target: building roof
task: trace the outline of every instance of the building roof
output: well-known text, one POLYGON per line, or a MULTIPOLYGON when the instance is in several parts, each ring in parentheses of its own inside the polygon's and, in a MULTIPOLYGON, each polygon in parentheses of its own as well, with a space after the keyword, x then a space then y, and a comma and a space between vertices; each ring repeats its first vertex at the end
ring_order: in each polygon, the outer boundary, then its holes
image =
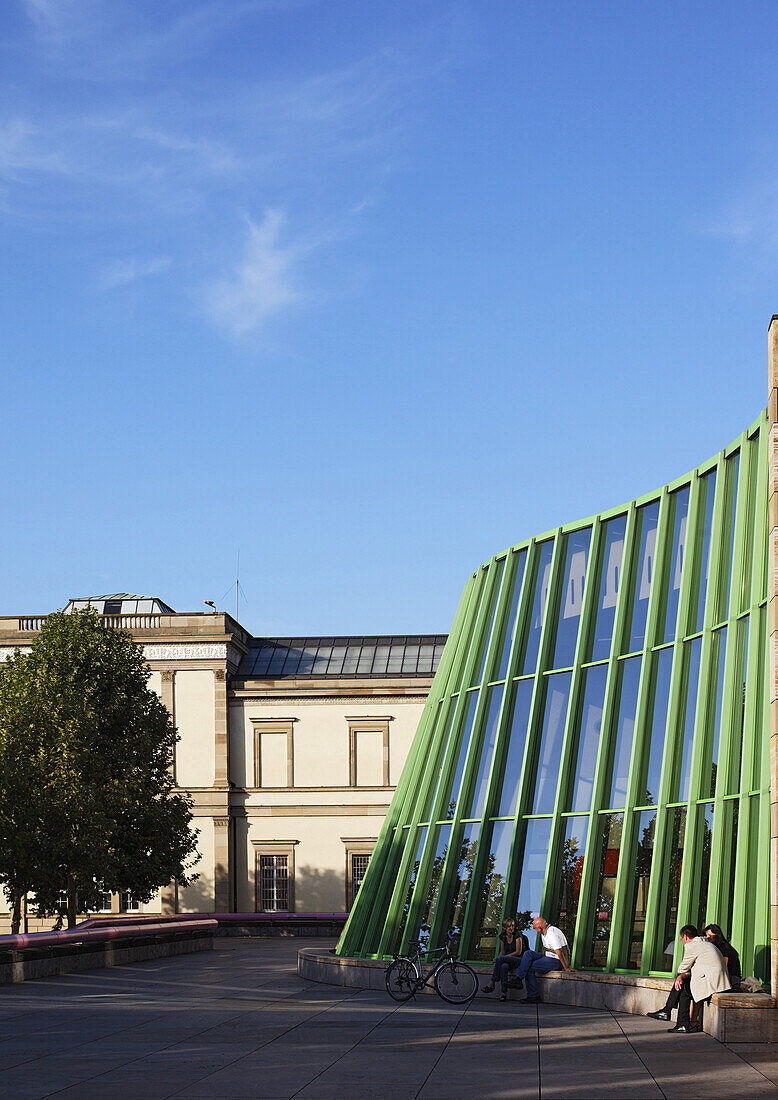
POLYGON ((126 593, 111 594, 71 598, 66 606, 66 611, 88 607, 92 608, 102 615, 170 614, 174 614, 173 609, 158 597, 126 593))
POLYGON ((448 635, 406 636, 256 638, 242 660, 237 673, 237 679, 257 679, 345 677, 363 678, 372 677, 430 677, 436 672, 448 635))

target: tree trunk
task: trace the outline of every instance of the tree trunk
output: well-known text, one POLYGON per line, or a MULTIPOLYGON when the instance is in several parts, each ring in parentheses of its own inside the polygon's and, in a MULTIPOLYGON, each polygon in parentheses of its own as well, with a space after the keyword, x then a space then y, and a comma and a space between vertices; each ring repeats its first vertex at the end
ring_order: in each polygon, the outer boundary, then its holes
POLYGON ((77 894, 75 885, 72 874, 68 873, 67 896, 67 925, 68 929, 72 928, 76 925, 77 909, 77 894))
POLYGON ((13 901, 11 921, 11 934, 15 935, 19 934, 21 921, 21 913, 22 893, 16 892, 13 896, 13 901))

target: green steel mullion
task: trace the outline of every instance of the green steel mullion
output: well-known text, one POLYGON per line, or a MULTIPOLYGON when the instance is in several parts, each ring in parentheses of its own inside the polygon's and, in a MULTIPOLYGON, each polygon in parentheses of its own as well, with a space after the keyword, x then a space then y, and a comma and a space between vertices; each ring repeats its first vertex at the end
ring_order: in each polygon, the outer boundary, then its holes
MULTIPOLYGON (((430 827, 428 831, 413 892, 403 939, 404 944, 408 939, 410 930, 415 928, 426 898, 428 881, 437 845, 437 828, 435 824, 443 816, 444 800, 448 800, 449 784, 455 773, 457 759, 461 750, 460 740, 464 735, 464 724, 468 691, 464 686, 470 683, 476 663, 480 659, 481 645, 486 622, 491 614, 491 596, 494 586, 495 559, 492 559, 485 570, 474 628, 471 636, 461 682, 458 704, 452 719, 452 726, 446 756, 441 763, 441 777, 436 799, 430 811, 430 827)), ((471 732, 471 742, 477 731, 476 722, 483 708, 480 688, 473 688, 478 694, 471 732)), ((466 772, 463 768, 463 784, 466 772)), ((468 749, 468 760, 472 755, 468 749)))
MULTIPOLYGON (((769 873, 755 875, 754 892, 754 919, 751 924, 752 946, 750 957, 754 964, 754 969, 758 969, 754 954, 754 948, 759 944, 767 953, 767 960, 762 962, 762 977, 766 982, 770 982, 770 943, 771 939, 770 920, 770 878, 769 873)), ((756 866, 769 871, 770 863, 770 793, 769 788, 755 797, 759 799, 756 845, 756 866)))
POLYGON ((584 935, 576 934, 572 947, 572 965, 578 969, 587 962, 589 927, 596 886, 593 880, 597 871, 598 847, 598 811, 603 801, 610 754, 610 730, 619 671, 618 655, 620 651, 632 585, 631 580, 633 552, 636 540, 637 510, 634 501, 628 508, 621 565, 622 582, 619 586, 614 614, 611 648, 609 657, 599 743, 585 848, 578 908, 579 914, 585 914, 584 935))
POLYGON ((670 511, 670 495, 666 488, 662 491, 658 514, 653 575, 649 596, 635 718, 635 723, 625 808, 622 820, 622 842, 614 890, 613 907, 606 965, 606 971, 618 966, 627 933, 622 918, 622 911, 632 875, 632 869, 627 855, 630 851, 634 818, 633 808, 638 800, 644 762, 648 749, 646 745, 646 719, 650 690, 652 667, 651 651, 656 640, 661 603, 670 579, 670 570, 665 568, 668 557, 672 554, 673 526, 669 521, 670 511))
MULTIPOLYGON (((486 641, 486 650, 482 683, 483 687, 492 682, 491 672, 502 650, 501 640, 503 631, 503 625, 507 626, 506 620, 509 614, 514 579, 520 556, 520 551, 510 550, 506 554, 500 580, 490 637, 486 641)), ((510 640, 506 638, 504 644, 510 644, 510 640)))
MULTIPOLYGON (((579 697, 581 684, 584 679, 581 663, 585 658, 589 635, 591 608, 597 592, 597 565, 600 537, 604 538, 605 526, 596 517, 592 525, 578 633, 574 658, 569 699, 560 758, 559 777, 554 805, 549 847, 549 860, 553 862, 553 871, 545 877, 543 911, 548 912, 556 908, 558 889, 559 840, 562 827, 561 815, 565 810, 572 779, 571 770, 575 765, 573 750, 583 700, 579 697)), ((562 591, 561 600, 566 596, 562 591)))
POLYGON ((662 766, 658 796, 652 860, 647 898, 644 942, 641 958, 641 973, 648 974, 652 969, 657 945, 656 938, 659 930, 664 924, 663 916, 667 903, 666 891, 661 887, 669 851, 670 837, 667 832, 669 792, 675 768, 678 711, 684 664, 684 638, 689 616, 692 588, 696 575, 695 560, 700 510, 704 521, 704 510, 700 509, 700 476, 695 470, 691 477, 686 539, 683 559, 670 682, 662 766))
MULTIPOLYGON (((397 878, 392 889, 377 953, 380 957, 392 951, 397 933, 398 922, 408 891, 408 885, 414 856, 417 849, 420 826, 413 826, 401 830, 401 834, 407 833, 403 852, 400 861, 397 878)), ((409 912, 403 935, 403 942, 408 940, 408 928, 411 914, 409 912)), ((427 838, 431 830, 427 829, 427 838)), ((403 946, 398 945, 398 951, 403 946)))
MULTIPOLYGON (((704 829, 700 825, 705 811, 696 807, 696 800, 700 795, 700 785, 709 723, 711 660, 713 637, 712 627, 716 624, 721 591, 723 586, 722 563, 727 535, 724 524, 731 472, 722 453, 718 459, 715 494, 708 553, 708 575, 695 709, 684 848, 679 889, 678 914, 683 924, 696 919, 700 897, 699 860, 704 829)), ((727 665, 725 656, 725 668, 723 698, 727 698, 727 665)), ((730 655, 730 633, 728 629, 726 656, 730 655)), ((676 951, 680 957, 681 945, 676 939, 676 951)), ((692 687, 688 683, 687 694, 692 687)))

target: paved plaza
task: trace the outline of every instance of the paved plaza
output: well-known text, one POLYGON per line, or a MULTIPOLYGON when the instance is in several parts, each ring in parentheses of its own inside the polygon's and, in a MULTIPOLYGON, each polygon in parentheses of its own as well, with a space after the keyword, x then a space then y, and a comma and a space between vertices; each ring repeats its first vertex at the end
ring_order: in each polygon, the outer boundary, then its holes
POLYGON ((211 952, 0 987, 0 1097, 145 1098, 387 1098, 544 1098, 778 1097, 778 1051, 749 1044, 726 1048, 706 1035, 670 1036, 662 1025, 645 1018, 550 1005, 526 1006, 481 995, 464 1011, 427 995, 400 1007, 382 993, 336 988, 307 982, 295 974, 297 948, 324 942, 289 939, 226 940, 211 952))

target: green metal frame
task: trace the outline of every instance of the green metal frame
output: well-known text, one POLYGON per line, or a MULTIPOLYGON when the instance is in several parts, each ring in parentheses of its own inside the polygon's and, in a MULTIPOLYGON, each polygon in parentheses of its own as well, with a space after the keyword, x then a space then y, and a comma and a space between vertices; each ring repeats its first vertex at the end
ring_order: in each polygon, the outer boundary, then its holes
POLYGON ((452 918, 464 830, 471 824, 479 826, 478 842, 468 857, 469 888, 461 922, 461 955, 472 958, 478 950, 479 923, 487 890, 491 832, 497 818, 518 683, 531 680, 531 697, 518 784, 509 861, 504 868, 502 916, 514 912, 522 878, 527 822, 539 816, 549 819, 550 837, 540 911, 552 921, 558 918, 561 862, 567 820, 588 816, 572 945, 572 965, 585 969, 596 924, 603 814, 624 815, 616 870, 605 970, 627 970, 640 814, 656 809, 653 853, 645 903, 640 973, 666 973, 671 961, 664 954, 671 866, 680 867, 670 825, 675 808, 686 808, 685 839, 678 880, 676 926, 702 915, 725 926, 749 971, 768 977, 769 821, 769 754, 766 585, 768 434, 764 412, 739 438, 712 459, 657 491, 594 517, 541 534, 495 556, 469 578, 413 744, 355 904, 338 946, 339 954, 384 958, 417 936, 422 916, 429 913, 433 872, 437 891, 429 929, 430 940, 440 941, 452 918), (563 671, 571 675, 553 810, 546 815, 532 815, 548 676, 563 671), (607 670, 591 805, 585 812, 568 810, 577 763, 587 669, 599 666, 607 670), (590 537, 573 665, 564 669, 552 668, 569 536, 588 528, 590 537), (626 516, 610 652, 604 660, 587 661, 597 616, 608 521, 626 516), (608 806, 620 704, 620 669, 625 658, 641 662, 625 806, 608 806), (648 765, 654 706, 666 703, 652 700, 654 667, 661 651, 672 652, 661 775, 656 805, 645 805, 642 778, 648 765), (650 580, 643 645, 636 653, 628 653, 628 629, 640 584, 640 508, 659 503, 653 547, 647 541, 650 580), (661 617, 673 574, 674 492, 689 488, 675 633, 665 642, 661 617), (522 672, 545 545, 552 547, 536 668, 522 672), (502 690, 481 818, 468 817, 482 760, 491 696, 502 690), (680 803, 672 786, 682 758, 687 699, 695 691, 688 791, 680 803), (718 708, 720 713, 716 786, 710 791, 712 739, 718 708), (718 698, 717 631, 726 628, 722 693, 718 698), (716 472, 709 531, 701 479, 716 472), (686 683, 690 645, 699 646, 698 684, 686 683), (697 593, 706 584, 702 631, 691 620, 697 593), (449 836, 433 871, 441 826, 449 836), (451 784, 464 754, 460 788, 452 794, 451 784), (706 806, 714 810, 711 834, 703 826, 706 806), (507 630, 513 598, 518 600, 510 637, 507 630), (746 651, 738 649, 748 623, 746 651), (506 652, 507 674, 497 680, 506 652), (710 849, 709 870, 700 862, 710 849))

